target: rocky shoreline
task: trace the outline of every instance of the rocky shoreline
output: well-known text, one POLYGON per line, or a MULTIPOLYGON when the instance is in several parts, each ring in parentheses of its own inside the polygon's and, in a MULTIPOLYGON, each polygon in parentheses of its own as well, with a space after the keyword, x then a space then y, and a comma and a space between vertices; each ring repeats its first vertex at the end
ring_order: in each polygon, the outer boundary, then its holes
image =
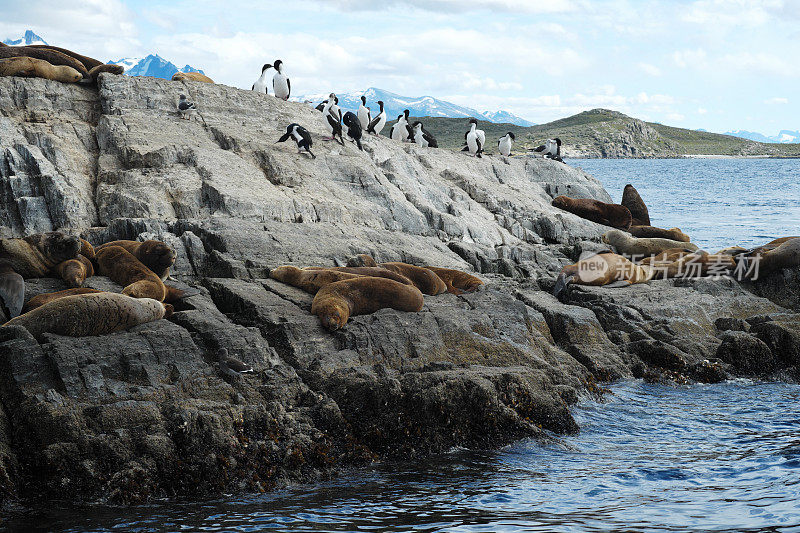
MULTIPOLYGON (((785 270, 746 286, 731 279, 660 280, 623 289, 575 287, 568 306, 549 295, 557 272, 587 250, 597 250, 606 228, 550 206, 557 194, 611 201, 597 180, 581 171, 553 161, 528 158, 483 158, 369 138, 363 151, 320 141, 324 131, 320 115, 310 107, 224 86, 102 74, 97 89, 39 79, 0 78, 0 236, 9 238, 61 228, 97 244, 117 239, 159 238, 177 249, 173 285, 201 289, 178 305, 172 317, 106 336, 78 338, 49 336, 43 344, 16 328, 0 336, 0 501, 63 499, 131 504, 157 497, 216 495, 225 492, 271 490, 288 482, 321 480, 342 468, 388 458, 414 458, 458 447, 495 447, 520 438, 579 431, 568 408, 585 395, 601 395, 604 381, 632 377, 677 382, 716 382, 736 375, 797 380, 800 350, 800 270, 785 270), (268 278, 269 269, 282 264, 332 266, 362 252, 382 261, 401 261, 475 271, 487 284, 483 292, 427 298, 419 314, 388 310, 352 318, 344 329, 329 334, 310 313, 311 295, 268 278), (273 144, 291 121, 304 125, 313 135, 317 160, 297 155, 294 146, 273 144), (219 372, 214 354, 222 346, 256 369, 255 374, 235 377, 219 372), (174 102, 185 91, 201 110, 192 122, 179 120, 174 102)), ((66 288, 59 279, 27 279, 28 295, 66 288)), ((121 290, 98 275, 87 280, 88 287, 121 290)))

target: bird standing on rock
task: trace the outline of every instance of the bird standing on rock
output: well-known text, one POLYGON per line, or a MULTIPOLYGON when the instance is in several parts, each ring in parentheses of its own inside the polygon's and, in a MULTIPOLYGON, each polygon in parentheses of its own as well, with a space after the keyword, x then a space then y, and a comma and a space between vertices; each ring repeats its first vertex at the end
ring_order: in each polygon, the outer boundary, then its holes
POLYGON ((485 133, 483 130, 477 129, 478 121, 472 117, 469 121, 470 129, 465 134, 465 139, 466 145, 461 151, 467 151, 471 154, 481 159, 481 154, 485 145, 485 133))
POLYGON ((505 136, 501 137, 498 142, 498 150, 502 155, 507 157, 510 156, 511 151, 515 136, 513 132, 508 132, 505 136))
POLYGON ((562 142, 560 138, 556 138, 552 139, 547 139, 545 143, 532 150, 532 151, 542 153, 543 157, 555 160, 560 162, 564 162, 561 156, 561 150, 562 142))
POLYGON ((357 144, 359 150, 363 150, 361 142, 362 132, 362 128, 359 120, 355 113, 348 111, 343 118, 343 122, 346 135, 357 144))
POLYGON ((186 95, 180 94, 178 103, 177 107, 180 114, 182 118, 186 119, 190 119, 190 114, 197 109, 195 103, 187 100, 186 95))
POLYGON ((384 101, 377 101, 380 109, 378 116, 371 120, 368 126, 366 131, 375 135, 380 136, 381 131, 385 125, 387 117, 384 108, 384 101))
POLYGON ((220 370, 224 373, 233 376, 237 376, 241 374, 255 373, 253 367, 241 361, 241 360, 230 357, 226 348, 222 348, 217 351, 217 357, 220 370))
POLYGON ((413 138, 415 143, 423 147, 432 147, 437 148, 438 144, 435 138, 425 129, 420 121, 415 121, 413 125, 413 130, 414 134, 413 138))
POLYGON ((302 153, 303 149, 314 158, 316 157, 311 150, 313 144, 309 131, 298 124, 294 123, 287 126, 286 133, 275 143, 283 143, 291 137, 295 142, 298 148, 298 153, 302 153))
POLYGON ((322 111, 326 124, 328 130, 331 136, 324 140, 335 140, 337 135, 339 136, 339 142, 344 145, 342 134, 342 117, 340 109, 336 103, 337 99, 335 94, 331 93, 326 101, 322 111))
POLYGON ((262 71, 261 75, 256 82, 252 85, 252 90, 264 94, 268 94, 267 71, 273 66, 270 64, 266 64, 262 66, 262 71))
POLYGON ((358 119, 361 125, 362 131, 366 131, 368 128, 372 119, 371 118, 371 113, 370 109, 366 105, 366 98, 363 94, 360 98, 361 102, 357 113, 358 119))
POLYGON ((273 78, 273 87, 275 97, 285 100, 288 100, 291 92, 290 81, 287 76, 283 72, 283 62, 280 60, 276 60, 273 64, 273 68, 277 71, 273 78))

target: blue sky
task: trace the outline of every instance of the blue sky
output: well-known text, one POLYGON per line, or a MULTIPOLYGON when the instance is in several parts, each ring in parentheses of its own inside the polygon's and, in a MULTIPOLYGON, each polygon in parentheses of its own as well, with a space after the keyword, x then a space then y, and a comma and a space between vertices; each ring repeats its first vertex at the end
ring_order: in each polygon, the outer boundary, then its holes
POLYGON ((780 129, 800 129, 797 91, 800 67, 800 0, 547 0, 391 0, 197 1, 153 2, 113 0, 41 1, 0 0, 0 37, 16 37, 29 27, 50 42, 106 60, 156 53, 180 66, 187 64, 203 69, 218 82, 248 88, 258 76, 262 63, 283 59, 295 93, 348 92, 374 86, 409 96, 430 95, 482 110, 506 109, 537 124, 596 107, 612 108, 639 118, 677 126, 722 131, 745 129, 774 135, 780 129))

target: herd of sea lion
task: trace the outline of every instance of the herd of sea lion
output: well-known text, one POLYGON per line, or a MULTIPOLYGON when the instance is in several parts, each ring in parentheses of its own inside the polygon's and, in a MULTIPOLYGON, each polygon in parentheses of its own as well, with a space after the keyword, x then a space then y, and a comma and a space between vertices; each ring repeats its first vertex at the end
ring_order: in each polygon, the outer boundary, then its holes
POLYGON ((568 294, 566 288, 571 284, 595 286, 620 287, 647 282, 654 279, 732 275, 736 272, 739 280, 747 279, 754 280, 760 275, 767 274, 783 268, 800 266, 800 236, 783 237, 752 249, 732 245, 713 254, 700 249, 678 228, 665 229, 652 226, 646 205, 634 187, 629 183, 624 190, 621 204, 611 204, 592 199, 581 199, 559 196, 552 200, 552 205, 588 220, 615 228, 603 234, 602 242, 610 246, 608 250, 582 258, 576 263, 563 267, 552 291, 557 298, 564 299, 568 294))

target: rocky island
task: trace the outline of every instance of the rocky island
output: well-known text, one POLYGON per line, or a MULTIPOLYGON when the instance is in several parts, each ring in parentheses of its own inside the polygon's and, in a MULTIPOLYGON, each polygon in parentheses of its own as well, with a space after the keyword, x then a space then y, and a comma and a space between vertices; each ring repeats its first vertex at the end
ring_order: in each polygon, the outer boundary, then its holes
MULTIPOLYGON (((39 79, 0 78, 0 237, 16 237, 58 229, 99 244, 118 239, 166 241, 177 251, 172 284, 200 291, 176 304, 174 315, 110 335, 73 338, 47 334, 41 343, 20 328, 0 329, 0 502, 62 499, 130 504, 158 497, 217 495, 224 492, 272 490, 287 483, 314 481, 346 468, 388 458, 413 458, 461 447, 496 447, 520 438, 580 431, 569 410, 581 397, 603 395, 603 382, 632 377, 674 382, 717 382, 737 375, 797 379, 800 356, 800 269, 786 269, 754 282, 740 283, 728 277, 658 280, 621 289, 575 287, 568 305, 549 294, 561 267, 602 246, 599 239, 608 228, 551 207, 552 198, 561 194, 610 202, 610 196, 593 177, 559 162, 525 157, 476 159, 455 151, 421 148, 370 136, 362 153, 352 144, 325 143, 322 116, 311 107, 225 86, 101 74, 96 88, 39 79), (426 297, 422 312, 382 311, 352 318, 345 328, 330 334, 310 312, 312 296, 268 277, 278 265, 333 266, 364 252, 378 259, 453 268, 475 273, 487 284, 483 291, 426 297), (290 143, 274 144, 292 121, 304 125, 314 137, 316 160, 298 154, 290 143), (251 375, 223 373, 215 355, 222 347, 255 369, 251 375), (193 121, 182 121, 174 108, 179 93, 187 93, 200 109, 193 121)), ((26 279, 28 295, 66 288, 60 279, 26 279)), ((85 282, 88 287, 121 290, 109 280, 96 275, 85 282)))

